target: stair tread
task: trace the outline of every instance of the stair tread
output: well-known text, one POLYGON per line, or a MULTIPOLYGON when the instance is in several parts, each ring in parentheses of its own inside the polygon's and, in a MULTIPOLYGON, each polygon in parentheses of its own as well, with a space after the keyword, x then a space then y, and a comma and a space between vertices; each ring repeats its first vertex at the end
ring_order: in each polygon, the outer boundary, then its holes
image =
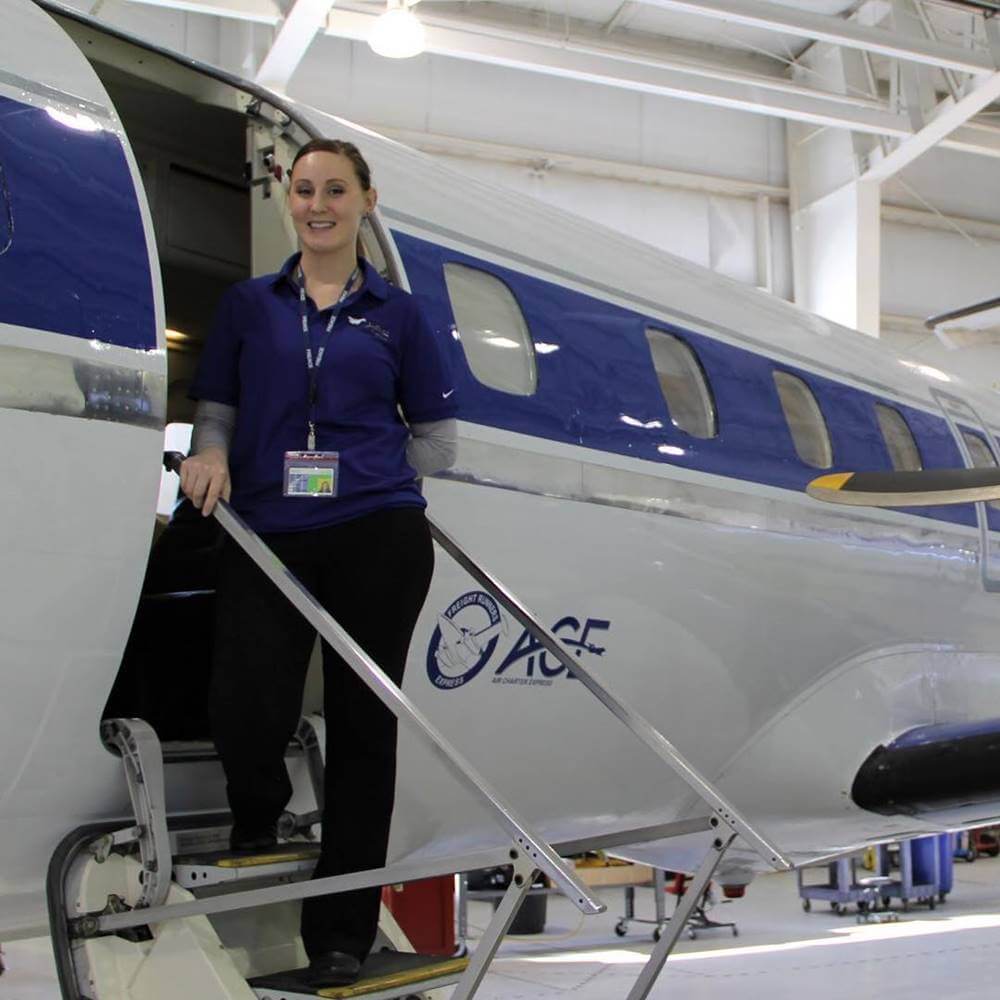
POLYGON ((321 846, 317 843, 290 842, 278 845, 258 854, 239 853, 228 850, 179 855, 174 858, 174 865, 194 865, 207 867, 240 868, 262 866, 271 864, 313 860, 319 857, 321 846))
POLYGON ((303 981, 307 969, 296 969, 254 978, 248 981, 251 987, 282 990, 308 996, 315 996, 330 1000, 346 1000, 398 987, 402 989, 435 979, 451 976, 458 977, 468 965, 468 958, 452 958, 445 956, 383 951, 370 955, 363 964, 359 980, 349 986, 311 987, 303 981))

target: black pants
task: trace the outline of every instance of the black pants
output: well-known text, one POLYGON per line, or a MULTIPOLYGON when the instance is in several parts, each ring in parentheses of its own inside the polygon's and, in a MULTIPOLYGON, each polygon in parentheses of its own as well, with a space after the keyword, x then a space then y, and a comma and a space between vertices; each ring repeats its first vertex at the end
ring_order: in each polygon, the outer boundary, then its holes
MULTIPOLYGON (((247 836, 266 829, 278 819, 292 793, 283 755, 300 719, 304 681, 316 631, 232 541, 222 556, 210 707, 214 738, 226 773, 228 794, 236 828, 247 836)), ((387 509, 326 529, 262 536, 278 557, 398 685, 402 680, 409 642, 430 584, 434 559, 429 529, 421 508, 387 509)), ((396 758, 396 720, 339 655, 323 643, 324 707, 327 738, 322 852, 314 878, 384 866, 394 794, 396 758)), ((302 916, 302 940, 310 957, 334 949, 365 959, 377 931, 380 891, 374 888, 304 900, 302 916)))

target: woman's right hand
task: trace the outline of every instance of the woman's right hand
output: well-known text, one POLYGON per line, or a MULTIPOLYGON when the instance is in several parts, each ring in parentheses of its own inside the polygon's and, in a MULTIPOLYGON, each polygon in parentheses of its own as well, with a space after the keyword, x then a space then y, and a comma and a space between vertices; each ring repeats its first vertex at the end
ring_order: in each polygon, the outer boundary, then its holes
POLYGON ((219 497, 228 501, 230 494, 230 481, 228 463, 226 454, 222 449, 210 446, 182 461, 180 472, 180 484, 183 491, 191 500, 195 507, 201 509, 202 516, 210 516, 219 497))

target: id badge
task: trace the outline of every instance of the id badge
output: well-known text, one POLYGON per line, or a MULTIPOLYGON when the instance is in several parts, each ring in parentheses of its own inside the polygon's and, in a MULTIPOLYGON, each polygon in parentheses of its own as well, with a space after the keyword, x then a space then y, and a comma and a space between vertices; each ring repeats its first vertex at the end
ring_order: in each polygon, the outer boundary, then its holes
POLYGON ((339 464, 339 452, 314 451, 292 452, 285 452, 284 462, 283 495, 287 497, 330 498, 337 496, 339 464))

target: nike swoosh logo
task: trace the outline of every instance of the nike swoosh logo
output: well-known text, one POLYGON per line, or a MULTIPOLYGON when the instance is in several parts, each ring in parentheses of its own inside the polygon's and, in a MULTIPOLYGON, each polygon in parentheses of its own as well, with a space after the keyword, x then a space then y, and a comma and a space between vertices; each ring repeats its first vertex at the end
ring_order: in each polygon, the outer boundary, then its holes
POLYGON ((351 324, 357 326, 362 325, 367 321, 363 318, 357 318, 349 316, 347 321, 351 324))
POLYGON ((453 393, 455 389, 452 389, 447 392, 443 393, 442 394, 442 398, 446 399, 450 397, 453 393))

